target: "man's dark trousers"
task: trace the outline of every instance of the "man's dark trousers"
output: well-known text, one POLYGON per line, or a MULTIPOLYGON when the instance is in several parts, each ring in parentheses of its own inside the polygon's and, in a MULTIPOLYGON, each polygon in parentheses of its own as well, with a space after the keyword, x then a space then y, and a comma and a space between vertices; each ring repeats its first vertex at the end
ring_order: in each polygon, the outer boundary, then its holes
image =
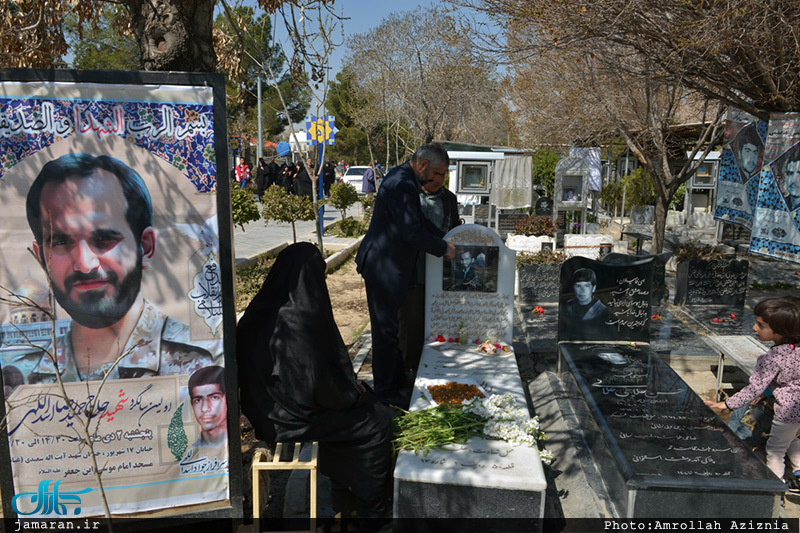
POLYGON ((390 294, 381 286, 365 281, 365 285, 372 331, 372 365, 376 396, 382 400, 397 400, 399 395, 399 388, 405 374, 402 354, 399 347, 398 332, 399 328, 398 313, 403 299, 390 294))

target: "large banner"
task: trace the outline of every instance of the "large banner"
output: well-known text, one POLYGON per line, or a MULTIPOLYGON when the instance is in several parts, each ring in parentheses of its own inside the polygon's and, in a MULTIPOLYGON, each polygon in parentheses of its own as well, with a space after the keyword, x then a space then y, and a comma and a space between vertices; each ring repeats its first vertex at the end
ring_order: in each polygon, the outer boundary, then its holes
POLYGON ((726 118, 724 142, 716 199, 714 218, 751 229, 753 224, 754 211, 757 204, 761 169, 764 158, 764 141, 767 131, 767 123, 735 108, 730 108, 726 118))
POLYGON ((764 157, 765 163, 762 171, 751 237, 750 252, 793 261, 800 262, 800 113, 772 113, 770 119, 764 157))
POLYGON ((234 377, 226 375, 223 342, 223 314, 232 328, 232 299, 223 299, 222 287, 232 272, 230 253, 220 255, 220 226, 225 250, 230 250, 226 179, 218 180, 217 168, 225 169, 224 101, 220 99, 221 76, 138 73, 87 73, 40 71, 0 71, 0 364, 2 374, 13 491, 3 485, 3 498, 20 517, 101 516, 104 496, 113 515, 218 502, 220 508, 230 505, 228 395, 234 377))

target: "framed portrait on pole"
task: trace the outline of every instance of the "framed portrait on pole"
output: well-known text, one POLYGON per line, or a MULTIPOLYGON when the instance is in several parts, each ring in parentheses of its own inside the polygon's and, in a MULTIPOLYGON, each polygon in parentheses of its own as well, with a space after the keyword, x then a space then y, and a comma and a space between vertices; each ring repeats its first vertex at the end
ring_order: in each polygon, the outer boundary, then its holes
POLYGON ((5 422, 0 440, 0 476, 4 517, 41 518, 174 516, 241 517, 241 468, 239 434, 238 407, 235 359, 232 240, 225 116, 224 78, 218 74, 0 69, 0 364, 5 422))

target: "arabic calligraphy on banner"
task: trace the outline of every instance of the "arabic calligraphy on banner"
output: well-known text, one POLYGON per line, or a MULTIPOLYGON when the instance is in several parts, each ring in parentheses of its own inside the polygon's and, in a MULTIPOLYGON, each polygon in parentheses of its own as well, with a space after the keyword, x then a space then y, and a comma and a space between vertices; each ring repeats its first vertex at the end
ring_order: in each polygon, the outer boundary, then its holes
POLYGON ((214 154, 212 105, 196 103, 122 102, 111 99, 104 101, 76 98, 57 97, 47 100, 6 95, 0 93, 0 178, 10 168, 26 157, 58 141, 73 135, 91 136, 99 140, 111 135, 116 135, 152 152, 182 171, 192 182, 200 193, 213 191, 216 180, 216 168, 214 154))
MULTIPOLYGON (((90 423, 94 451, 112 512, 132 512, 144 506, 145 502, 166 500, 178 503, 188 490, 196 498, 197 484, 183 482, 193 478, 203 478, 203 491, 210 495, 227 491, 227 449, 223 446, 214 457, 204 458, 202 469, 186 459, 197 450, 188 446, 196 432, 189 405, 184 376, 162 376, 149 378, 115 380, 100 388, 100 382, 64 383, 69 398, 88 398, 74 407, 81 409, 97 395, 97 410, 90 423), (175 439, 176 430, 183 433, 183 438, 175 439)), ((89 449, 78 440, 77 420, 54 385, 20 385, 8 399, 9 439, 16 494, 35 493, 42 479, 60 481, 60 491, 77 493, 88 487, 95 487, 94 470, 89 449)), ((93 489, 81 497, 82 515, 102 512, 99 492, 93 489)))

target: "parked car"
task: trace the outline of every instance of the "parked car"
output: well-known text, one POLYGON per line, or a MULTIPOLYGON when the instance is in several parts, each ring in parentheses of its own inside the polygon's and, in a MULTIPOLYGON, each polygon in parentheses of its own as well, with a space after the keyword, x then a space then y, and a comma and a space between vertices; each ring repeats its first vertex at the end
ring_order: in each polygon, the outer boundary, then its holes
POLYGON ((346 171, 341 180, 354 186, 356 190, 359 194, 363 194, 362 189, 363 175, 369 167, 365 166, 350 166, 346 171))

